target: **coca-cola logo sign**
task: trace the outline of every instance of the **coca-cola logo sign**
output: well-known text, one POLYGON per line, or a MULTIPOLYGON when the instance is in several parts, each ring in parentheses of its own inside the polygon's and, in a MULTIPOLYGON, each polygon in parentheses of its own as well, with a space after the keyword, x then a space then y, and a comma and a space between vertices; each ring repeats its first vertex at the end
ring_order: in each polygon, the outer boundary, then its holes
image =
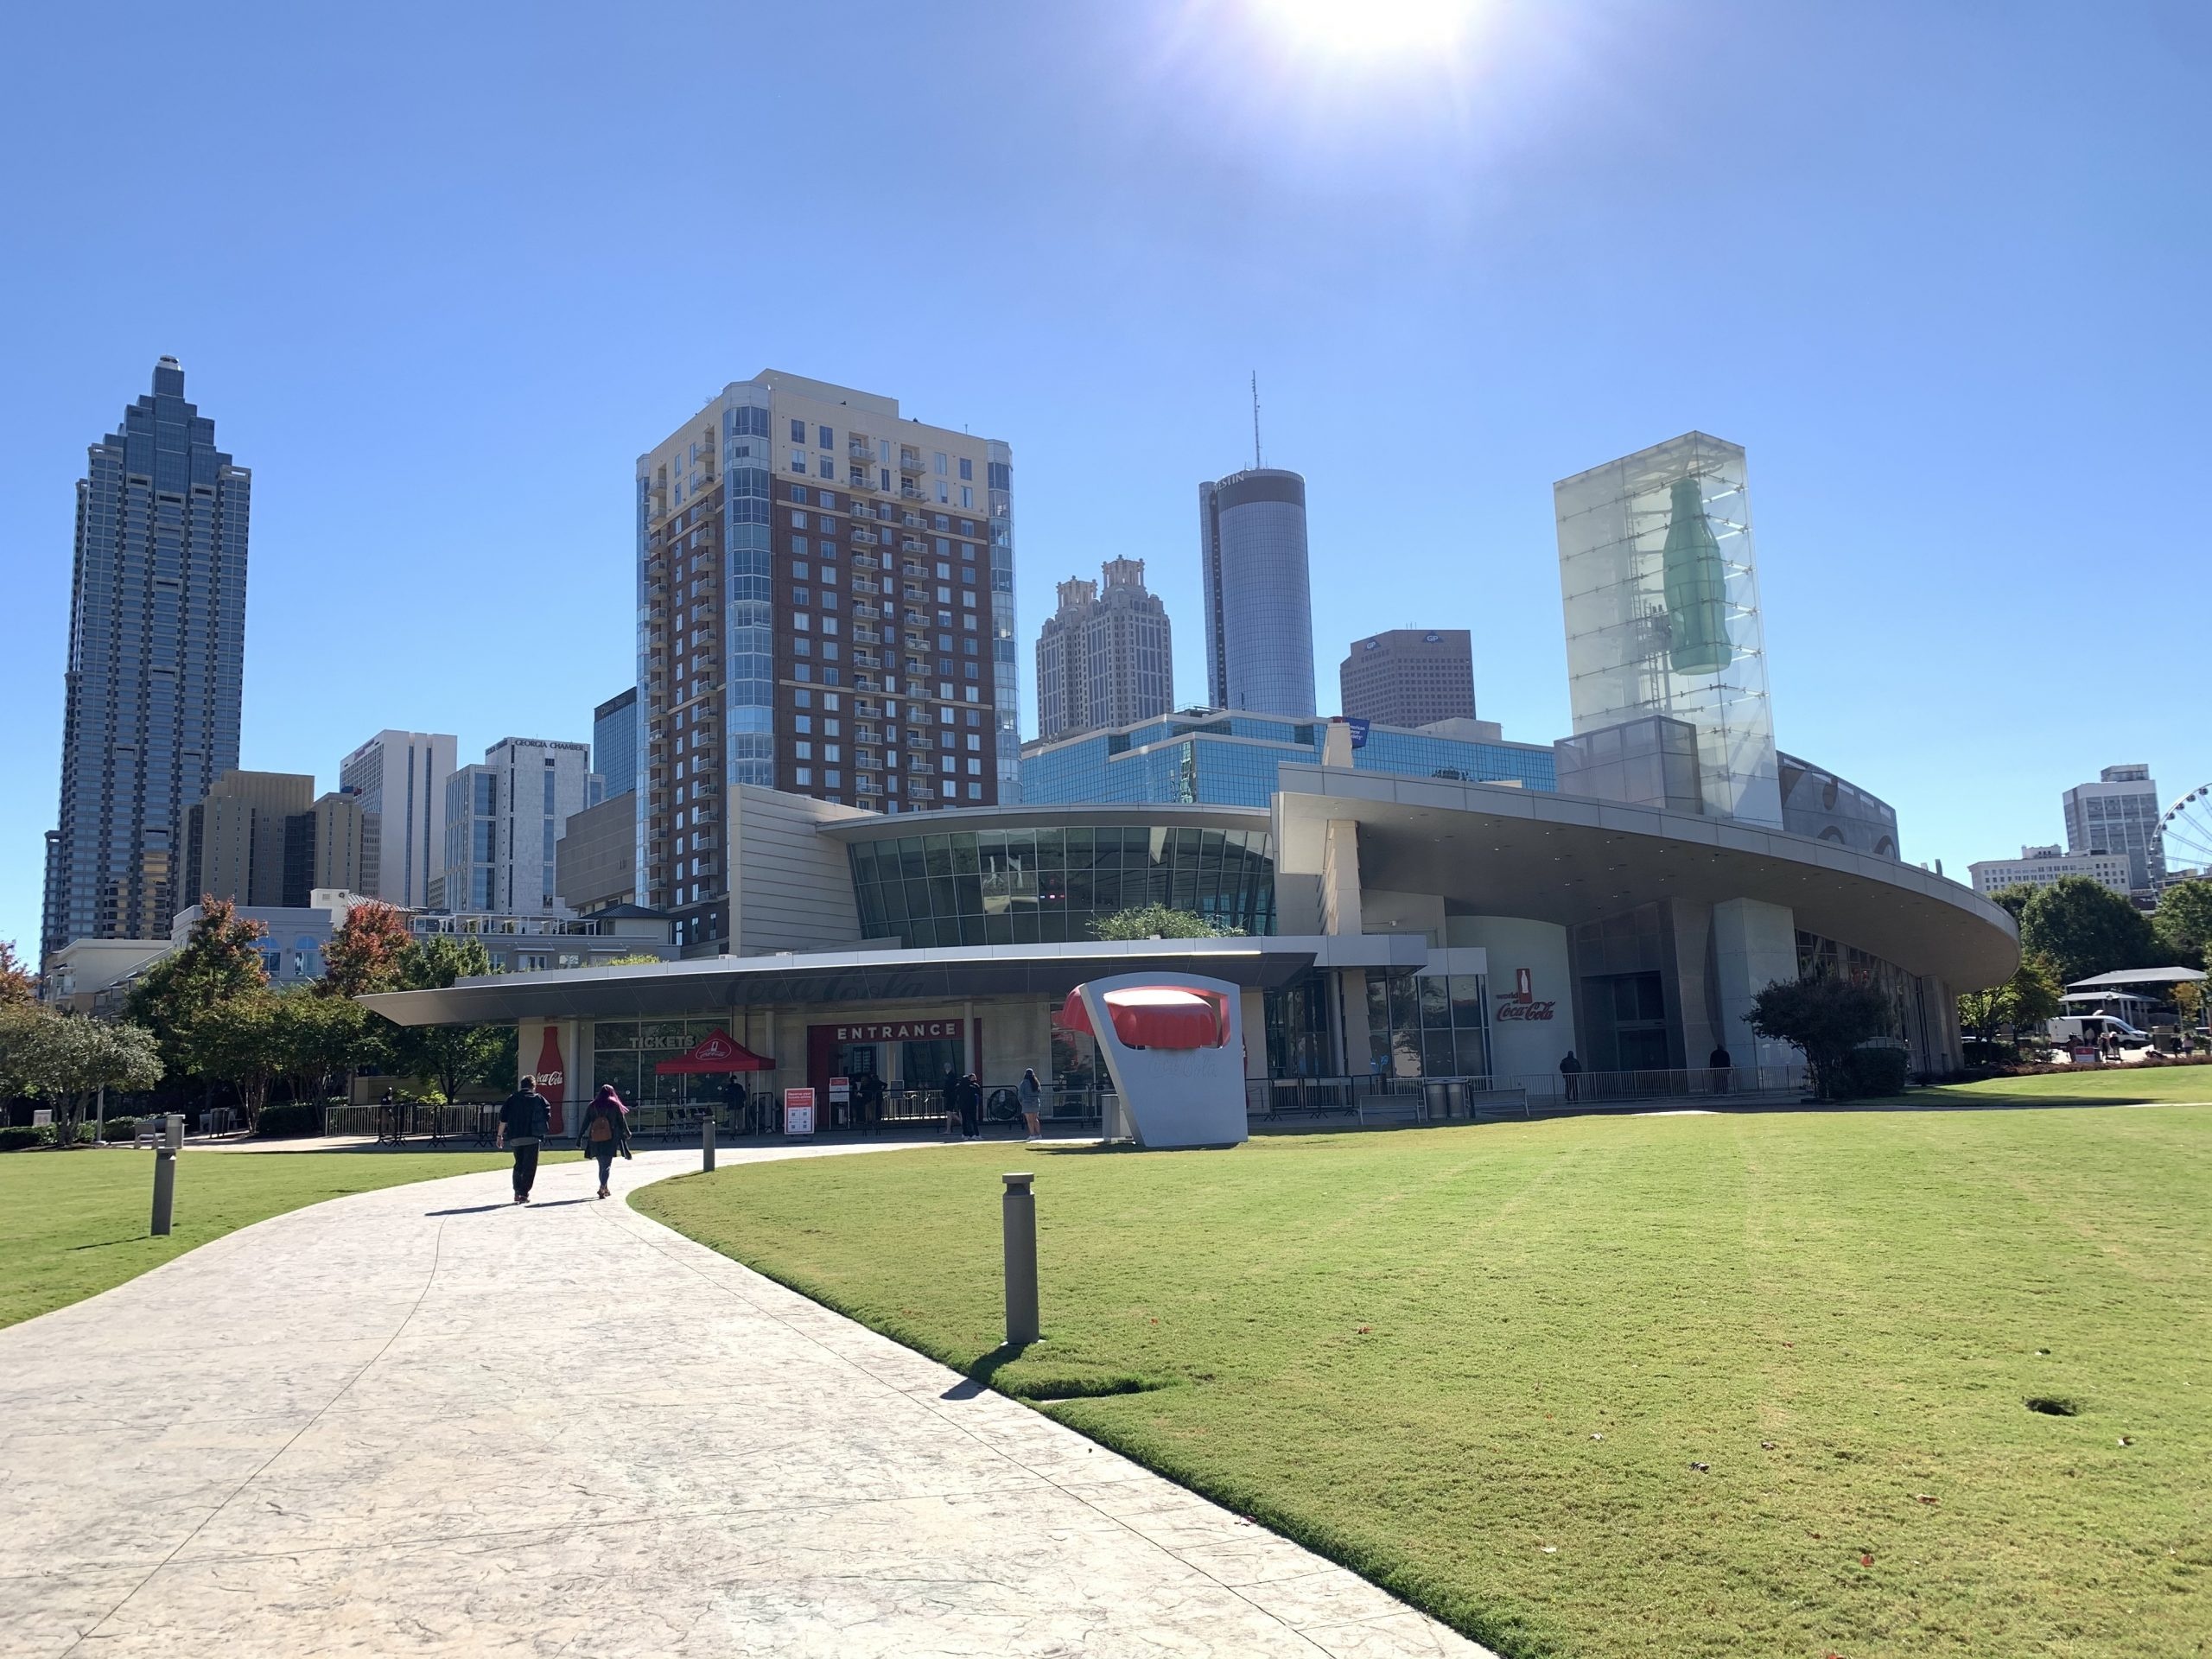
POLYGON ((1554 1001, 1538 1001, 1534 995, 1532 970, 1525 967, 1515 969, 1516 987, 1514 992, 1499 996, 1495 1016, 1499 1021, 1548 1021, 1554 1018, 1556 1004, 1554 1001))

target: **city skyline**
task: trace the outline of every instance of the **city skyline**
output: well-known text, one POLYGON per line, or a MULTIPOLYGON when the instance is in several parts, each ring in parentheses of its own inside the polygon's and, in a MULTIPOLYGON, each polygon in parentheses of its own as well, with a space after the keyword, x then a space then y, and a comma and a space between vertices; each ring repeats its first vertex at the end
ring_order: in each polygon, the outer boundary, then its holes
MULTIPOLYGON (((1179 630, 1178 679, 1205 683, 1189 484, 1249 451, 1249 366, 1266 381, 1265 452, 1309 477, 1316 645, 1432 622, 1477 632, 1479 705, 1512 738, 1546 742, 1568 730, 1548 493, 1554 480, 1694 426, 1756 451, 1772 700, 1785 741, 1897 805, 1910 858, 1965 863, 2056 836, 2054 797, 2118 759, 2141 757, 2171 795, 2212 777, 2212 747, 2190 722, 2190 607, 2152 602, 2186 568, 2161 531, 2165 492, 2119 504, 2040 486, 2019 470, 2060 410, 2162 480, 2184 477, 2204 448, 2183 302, 2204 273, 2202 227, 2142 228, 2202 141, 2168 41, 2139 18, 2083 52, 2054 19, 2026 20, 1994 44, 1956 19, 1915 18, 1881 54, 1836 22, 1776 16, 1730 23, 1738 96, 1686 111, 1662 92, 1694 62, 1683 37, 1643 23, 1537 43, 1508 28, 1482 49, 1516 70, 1506 92, 1471 57, 1389 85, 1387 127, 1262 48, 1253 55, 1255 91, 1204 129, 1171 117, 1207 71, 1149 7, 1109 20, 1002 20, 972 64, 884 10, 849 27, 1004 98, 993 119, 856 111, 859 149, 891 147, 925 172, 1002 168, 989 301, 978 245, 931 231, 901 270, 843 272, 802 249, 778 268, 816 281, 823 306, 771 304, 766 276, 735 275, 735 312, 695 340, 642 326, 693 304, 690 272, 645 269, 593 215, 681 125, 619 41, 543 35, 529 65, 464 113, 429 66, 385 47, 307 37, 251 57, 276 97, 209 111, 200 141, 254 201, 317 200, 305 219, 251 207, 226 239, 185 226, 195 258, 156 289, 130 281, 130 236, 29 171, 10 315, 14 397, 0 417, 0 539, 18 595, 22 721, 10 753, 32 798, 0 816, 0 938, 36 937, 39 835, 53 826, 72 480, 154 356, 175 354, 255 477, 255 564, 240 766, 328 775, 347 747, 383 728, 461 732, 464 753, 517 729, 582 738, 634 647, 591 627, 632 607, 630 469, 640 441, 731 373, 776 360, 961 415, 1013 443, 1024 463, 1018 654, 1026 659, 1057 574, 1141 556, 1179 630), (1600 250, 1674 222, 1668 180, 1705 163, 1733 168, 1745 211, 1732 261, 1698 263, 1694 288, 1727 310, 1738 344, 1726 363, 1630 349, 1691 273, 1611 272, 1600 250), (2032 643, 2062 626, 2049 595, 2079 589, 2081 548, 2138 548, 2107 600, 2139 669, 2122 714, 2052 695, 2032 643), (1341 442, 1344 411, 1382 391, 1421 453, 1363 461, 1341 442), (429 99, 436 142, 362 156, 363 109, 429 99), (867 296, 953 326, 876 334, 831 324, 867 296), (1929 464, 1877 480, 1855 452, 1877 424, 1929 464), (347 56, 346 87, 288 86, 283 49, 347 56), (1109 89, 1075 85, 1052 64, 1091 60, 1148 65, 1109 89), (2081 95, 2056 120, 2024 90, 2063 68, 2081 95), (1866 717, 1904 687, 1929 710, 1910 726, 1866 717), (1075 140, 1071 111, 1128 140, 1124 155, 1075 140), (524 174, 500 162, 510 127, 543 151, 524 174), (1094 468, 1111 457, 1120 511, 1096 512, 1094 468), (329 512, 351 468, 389 480, 329 512), (557 640, 552 671, 515 660, 530 638, 557 640), (336 383, 349 410, 341 465, 328 414, 336 383), (516 250, 555 280, 513 288, 516 250), (2032 708, 2032 742, 1993 740, 2032 708), (1374 186, 1412 131, 1414 164, 1374 186), (1982 65, 1962 87, 1939 66, 1982 65)), ((181 68, 219 86, 238 68, 184 29, 154 25, 89 98, 25 82, 0 122, 32 160, 87 143, 181 68)), ((765 107, 797 112, 831 77, 803 24, 778 21, 793 73, 765 107)), ((491 54, 498 25, 461 25, 451 73, 491 54)))

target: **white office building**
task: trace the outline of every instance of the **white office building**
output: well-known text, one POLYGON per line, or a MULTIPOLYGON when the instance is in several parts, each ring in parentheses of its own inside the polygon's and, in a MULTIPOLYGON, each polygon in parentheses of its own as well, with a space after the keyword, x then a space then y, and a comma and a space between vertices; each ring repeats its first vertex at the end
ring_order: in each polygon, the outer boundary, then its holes
POLYGON ((2124 897, 2131 891, 2131 865, 2126 855, 2113 853, 2065 853, 2057 845, 2023 846, 2019 859, 1980 861, 1968 866, 1974 890, 1986 896, 2014 887, 2047 887, 2064 878, 2075 875, 2094 880, 2124 897))
POLYGON ((2130 865, 2130 887, 2147 895, 2163 883, 2166 867, 2160 827, 2162 807, 2157 787, 2145 765, 2130 764, 2103 768, 2097 782, 2078 785, 2063 792, 2063 802, 2069 853, 2103 852, 2126 855, 2130 865))
POLYGON ((557 898, 556 846, 569 819, 600 800, 601 780, 589 770, 589 747, 582 743, 509 737, 486 749, 484 762, 461 768, 448 779, 445 817, 445 852, 442 880, 431 907, 443 910, 569 918, 573 912, 557 898))
POLYGON ((359 796, 363 811, 380 817, 379 858, 372 896, 405 908, 418 909, 429 905, 430 884, 442 870, 444 856, 447 784, 457 766, 457 740, 455 735, 387 729, 378 733, 344 758, 340 768, 340 787, 359 796))

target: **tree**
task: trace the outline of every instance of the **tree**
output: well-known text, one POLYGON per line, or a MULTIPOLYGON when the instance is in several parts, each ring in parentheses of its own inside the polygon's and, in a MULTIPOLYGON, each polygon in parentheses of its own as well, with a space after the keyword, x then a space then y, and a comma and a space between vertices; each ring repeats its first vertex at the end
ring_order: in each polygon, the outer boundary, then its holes
POLYGON ((1091 927, 1092 938, 1102 940, 1140 940, 1242 936, 1243 929, 1220 925, 1196 912, 1175 909, 1160 903, 1125 909, 1096 919, 1091 927))
POLYGON ((153 1030, 171 1074, 194 1071, 185 1053, 184 1032, 213 1004, 264 988, 268 980, 257 943, 267 932, 262 922, 238 918, 232 901, 207 897, 182 947, 151 965, 140 977, 126 998, 126 1017, 153 1030))
POLYGON ((175 1044, 189 1071, 203 1077, 235 1086, 249 1130, 256 1128, 273 1078, 283 1070, 284 1058, 279 1026, 279 998, 264 987, 216 1000, 199 1010, 179 1034, 175 1044))
POLYGON ((22 965, 12 941, 0 941, 0 1007, 20 1007, 35 1002, 37 998, 35 976, 22 965))
POLYGON ((2212 946, 2212 880, 2194 879, 2176 882, 2162 893, 2152 921, 2158 941, 2177 964, 2201 968, 2204 966, 2207 949, 2212 946))
POLYGON ((12 1090, 47 1099, 53 1109, 58 1144, 73 1146, 87 1104, 103 1089, 138 1091, 152 1089, 162 1075, 162 1065, 153 1034, 142 1027, 58 1013, 34 1004, 12 1006, 0 1011, 0 1076, 12 1090))
POLYGON ((2182 982, 2171 987, 2171 996, 2181 1018, 2182 1035, 2184 1049, 2192 1046, 2191 1033, 2202 1023, 2202 1011, 2207 1001, 2207 985, 2205 982, 2182 982))
POLYGON ((405 914, 397 907, 378 900, 353 906, 323 951, 325 971, 319 988, 331 996, 348 997, 395 988, 399 983, 404 955, 412 941, 405 914))
POLYGON ((2015 1035, 2040 1024, 2063 1012, 2063 989, 2050 964, 2042 957, 2024 954, 2020 965, 2007 981, 1988 990, 1963 994, 1958 999, 1960 1022, 1986 1042, 1993 1042, 1999 1027, 2008 1027, 2015 1035))
MULTIPOLYGON (((395 1027, 381 1033, 397 1068, 408 1077, 435 1087, 448 1103, 455 1099, 463 1085, 480 1082, 512 1082, 512 1028, 474 1024, 395 1027)), ((493 970, 487 951, 480 941, 439 935, 411 942, 402 959, 398 989, 429 989, 448 988, 461 978, 487 975, 493 970)))
POLYGON ((359 1064, 368 1040, 368 1012, 353 1001, 325 995, 309 986, 276 995, 272 1033, 276 1071, 287 1078, 293 1100, 321 1099, 325 1082, 333 1073, 350 1071, 359 1064))
POLYGON ((2027 884, 2014 884, 1987 895, 1989 901, 2005 910, 2017 924, 2020 922, 2028 902, 2033 898, 2037 889, 2027 884))
POLYGON ((650 953, 630 953, 613 957, 594 966, 611 966, 658 964, 664 961, 664 957, 650 953))
POLYGON ((1853 1054, 1860 1046, 1891 1031, 1893 1012, 1888 996, 1872 985, 1856 983, 1836 975, 1821 974, 1791 982, 1773 982, 1754 995, 1752 1011, 1745 1017, 1753 1032, 1761 1038, 1792 1044, 1804 1053, 1818 1093, 1824 1099, 1847 1098, 1851 1091, 1850 1078, 1853 1054))
POLYGON ((2087 877, 2068 876, 2037 892, 2025 904, 2020 919, 2023 950, 2047 959, 2063 985, 2113 970, 2152 965, 2160 953, 2149 919, 2126 898, 2087 877))

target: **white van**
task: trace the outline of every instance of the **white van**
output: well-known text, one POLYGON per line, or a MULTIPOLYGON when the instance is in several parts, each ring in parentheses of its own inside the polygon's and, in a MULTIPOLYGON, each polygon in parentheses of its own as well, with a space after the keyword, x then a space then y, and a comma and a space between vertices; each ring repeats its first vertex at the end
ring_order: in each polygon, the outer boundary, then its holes
POLYGON ((2046 1022, 2044 1032, 2052 1042, 2095 1044, 2106 1037, 2118 1035, 2123 1048, 2143 1048, 2151 1046, 2151 1035, 2109 1014, 2058 1016, 2046 1022))

